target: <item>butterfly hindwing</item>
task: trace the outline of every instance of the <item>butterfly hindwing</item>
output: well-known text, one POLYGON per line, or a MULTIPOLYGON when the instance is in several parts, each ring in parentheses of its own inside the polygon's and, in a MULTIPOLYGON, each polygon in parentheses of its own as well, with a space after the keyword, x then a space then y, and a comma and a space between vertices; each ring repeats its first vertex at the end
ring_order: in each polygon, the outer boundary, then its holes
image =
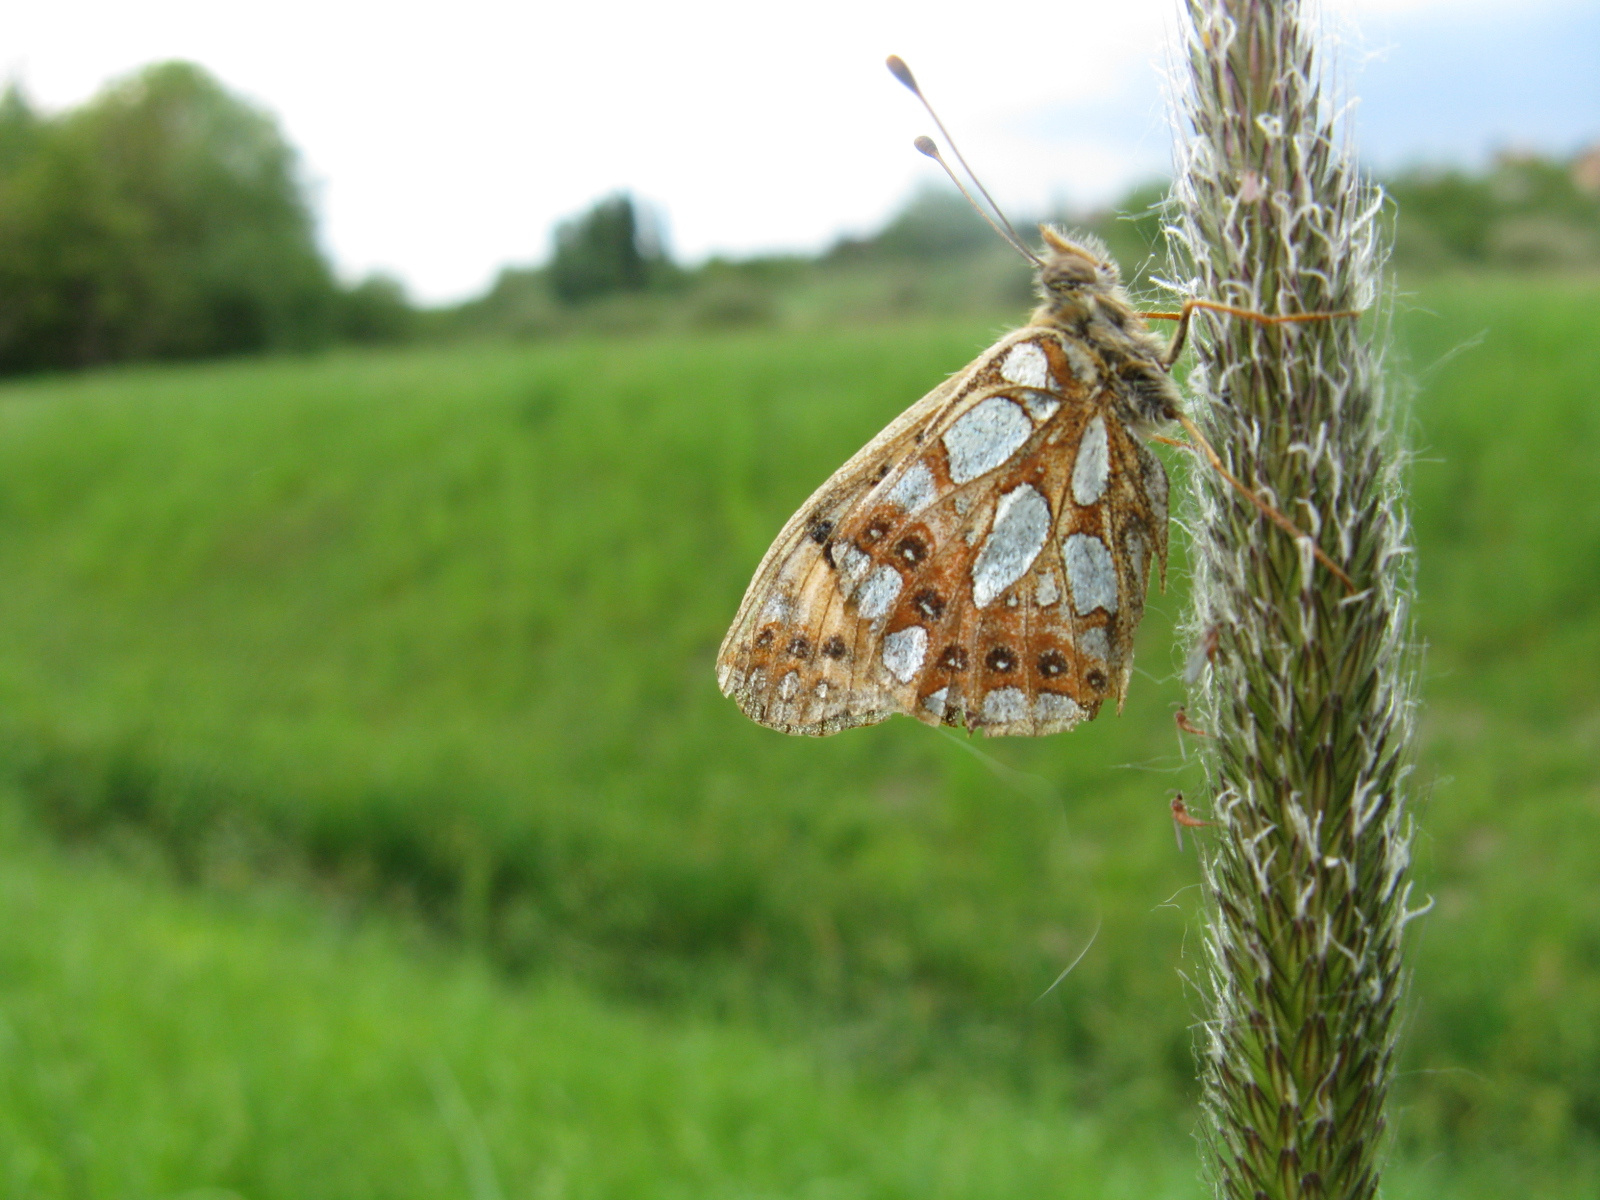
POLYGON ((822 486, 785 527, 763 561, 718 657, 719 684, 756 721, 787 732, 821 734, 903 713, 998 734, 1043 734, 1093 718, 1106 694, 1124 692, 1152 549, 1165 562, 1165 478, 1158 463, 1115 415, 1103 368, 1082 346, 1056 331, 1028 328, 1008 336, 961 373, 911 407, 822 486))
MULTIPOLYGON (((1133 634, 1140 620, 1152 553, 1165 564, 1166 489, 1161 464, 1101 404, 1063 398, 1061 412, 1053 418, 1049 435, 992 478, 995 506, 977 554, 965 556, 939 576, 971 583, 961 622, 950 628, 933 627, 929 666, 918 687, 917 717, 984 729, 990 735, 1040 735, 1064 730, 1095 716, 1107 695, 1122 699, 1131 667, 1133 634), (997 547, 1011 550, 1010 566, 994 567, 1008 556, 988 552, 997 547)), ((890 638, 900 624, 924 613, 892 621, 890 638)))

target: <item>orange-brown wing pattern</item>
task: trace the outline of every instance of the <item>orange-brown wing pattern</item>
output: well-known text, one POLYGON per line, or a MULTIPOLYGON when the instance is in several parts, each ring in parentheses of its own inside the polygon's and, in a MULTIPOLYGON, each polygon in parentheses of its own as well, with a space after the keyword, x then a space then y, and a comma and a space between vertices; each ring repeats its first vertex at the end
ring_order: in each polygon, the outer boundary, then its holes
POLYGON ((1006 337, 958 377, 917 403, 827 482, 786 526, 759 569, 718 658, 719 683, 753 719, 786 732, 821 734, 901 713, 998 734, 1044 734, 1093 718, 1106 694, 1124 694, 1152 551, 1166 561, 1166 482, 1159 463, 1115 417, 1103 367, 1083 346, 1057 331, 1029 328, 1006 337))
POLYGON ((1040 735, 1068 729, 1095 716, 1106 697, 1116 695, 1119 709, 1131 674, 1133 637, 1141 617, 1152 559, 1166 565, 1166 479, 1159 462, 1099 403, 1064 405, 1043 441, 995 475, 995 502, 976 555, 960 553, 965 539, 953 546, 949 567, 938 574, 961 601, 950 616, 928 621, 926 608, 897 612, 885 631, 885 647, 919 624, 929 630, 930 663, 917 680, 915 716, 980 729, 991 735, 1040 735))

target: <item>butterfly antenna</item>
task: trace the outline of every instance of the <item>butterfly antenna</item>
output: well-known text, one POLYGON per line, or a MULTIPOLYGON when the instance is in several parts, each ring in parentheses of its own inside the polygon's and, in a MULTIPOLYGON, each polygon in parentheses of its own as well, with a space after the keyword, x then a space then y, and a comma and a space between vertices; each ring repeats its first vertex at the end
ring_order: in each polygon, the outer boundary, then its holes
POLYGON ((1038 267, 1043 262, 1028 248, 1003 211, 966 161, 948 130, 920 88, 907 64, 898 56, 892 55, 887 58, 887 67, 895 78, 917 97, 945 138, 963 169, 999 219, 999 225, 976 200, 943 158, 934 142, 925 136, 914 141, 915 149, 939 163, 969 202, 1000 236, 1038 267))
MULTIPOLYGON (((1009 228, 1002 228, 977 201, 944 159, 933 139, 920 135, 913 144, 917 150, 938 163, 973 208, 995 231, 1000 237, 1020 253, 1036 267, 1043 266, 1042 262, 1009 228)), ((1005 214, 1001 213, 1002 221, 1005 214)))

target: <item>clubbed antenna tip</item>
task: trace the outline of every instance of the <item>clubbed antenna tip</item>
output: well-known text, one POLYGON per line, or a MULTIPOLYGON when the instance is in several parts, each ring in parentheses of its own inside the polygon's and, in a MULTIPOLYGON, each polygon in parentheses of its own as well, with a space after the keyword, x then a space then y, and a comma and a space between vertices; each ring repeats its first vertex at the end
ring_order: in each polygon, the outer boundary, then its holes
POLYGON ((998 218, 998 223, 975 199, 941 155, 933 141, 925 136, 915 139, 914 146, 918 151, 938 162, 969 202, 1000 235, 1036 267, 1042 265, 1038 257, 1029 250, 1021 237, 967 162, 946 127, 918 85, 909 67, 899 56, 892 55, 885 61, 891 73, 917 97, 940 130, 963 169, 998 218))
POLYGON ((895 78, 916 95, 921 96, 921 91, 910 69, 902 58, 896 55, 890 55, 886 61, 886 65, 895 78))

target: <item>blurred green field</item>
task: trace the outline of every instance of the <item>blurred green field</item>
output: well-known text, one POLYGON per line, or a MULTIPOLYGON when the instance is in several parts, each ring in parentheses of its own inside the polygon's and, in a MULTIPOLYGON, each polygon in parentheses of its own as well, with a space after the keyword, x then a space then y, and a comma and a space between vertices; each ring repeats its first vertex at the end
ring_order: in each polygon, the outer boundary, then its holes
MULTIPOLYGON (((1183 559, 1140 633, 1140 673, 1125 713, 1044 742, 968 741, 901 721, 816 742, 756 729, 715 693, 710 659, 758 556, 789 510, 886 419, 989 341, 993 326, 944 322, 864 330, 470 348, 101 374, 0 387, 0 780, 19 829, 4 845, 8 909, 0 920, 0 1123, 17 1195, 165 1195, 218 1186, 246 1195, 1035 1195, 1093 1175, 1084 1195, 1193 1195, 1190 1102, 1195 859, 1174 847, 1166 797, 1196 779, 1172 733, 1183 559), (498 1125, 481 1135, 458 1119, 487 1089, 498 1125), (603 1092, 588 1108, 523 1094, 553 1078, 561 1095, 603 1092), (1063 985, 1039 997, 1094 935, 1094 946, 1063 985), (614 1155, 593 1147, 612 1124, 627 1131, 614 1155), (626 1049, 572 1055, 545 1042, 626 1049), (246 1090, 236 1116, 213 1096, 246 1090)), ((1412 928, 1414 979, 1396 1126, 1396 1195, 1591 1194, 1600 1186, 1600 902, 1590 862, 1600 845, 1600 352, 1587 325, 1600 285, 1456 280, 1406 299, 1398 323, 1400 373, 1418 381, 1413 428, 1419 630, 1428 647, 1419 774, 1418 882, 1439 904, 1412 928)))
POLYGON ((392 920, 345 921, 286 889, 212 890, 202 898, 174 894, 168 884, 88 858, 59 863, 10 827, 0 833, 8 869, 0 879, 0 913, 13 933, 0 940, 0 1190, 8 1197, 231 1197, 338 1200, 354 1197, 572 1197, 576 1200, 758 1196, 940 1198, 1061 1197, 1198 1200, 1194 1164, 1179 1146, 1135 1140, 1043 1093, 864 1080, 823 1047, 779 1044, 747 1028, 617 1006, 557 978, 512 985, 477 957, 450 953, 392 920))
MULTIPOLYGON (((292 887, 251 885, 176 892, 165 874, 92 853, 63 857, 17 825, 12 810, 0 815, 0 919, 0 1183, 6 1197, 185 1197, 189 1200, 420 1200, 431 1197, 674 1200, 792 1196, 813 1200, 1201 1200, 1193 1145, 1158 1126, 1133 1126, 1069 1104, 1057 1088, 1020 1089, 918 1074, 889 1081, 863 1074, 829 1041, 778 1038, 743 1025, 608 1001, 558 975, 514 983, 474 953, 448 948, 393 914, 355 918, 292 887)), ((1481 1154, 1464 1162, 1398 1160, 1386 1193, 1399 1200, 1488 1200, 1517 1192, 1564 1200, 1592 1195, 1591 1176, 1481 1154)))

